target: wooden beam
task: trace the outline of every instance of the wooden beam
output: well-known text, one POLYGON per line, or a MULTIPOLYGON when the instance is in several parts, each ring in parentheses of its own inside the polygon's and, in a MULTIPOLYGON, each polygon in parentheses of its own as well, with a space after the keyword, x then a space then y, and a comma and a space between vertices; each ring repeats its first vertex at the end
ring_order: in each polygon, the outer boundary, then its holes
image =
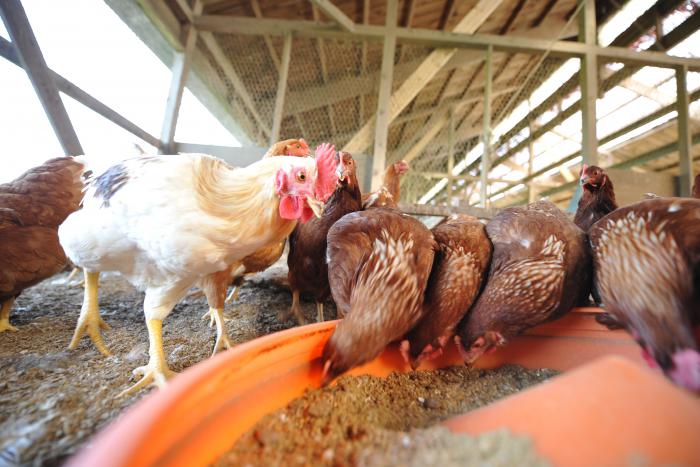
MULTIPOLYGON (((77 86, 60 75, 49 69, 48 71, 58 90, 69 96, 94 111, 105 118, 157 148, 160 143, 159 139, 142 129, 77 86)), ((0 38, 0 56, 22 68, 22 64, 12 43, 1 37, 0 38)))
POLYGON ((483 110, 483 133, 482 137, 483 151, 481 158, 480 205, 483 208, 487 208, 489 204, 488 191, 488 174, 490 170, 491 154, 491 136, 492 132, 491 125, 491 109, 492 69, 492 62, 493 48, 489 46, 486 52, 485 65, 484 97, 483 110))
MULTIPOLYGON (((196 46, 197 38, 197 30, 190 24, 185 27, 184 51, 180 52, 175 52, 172 68, 172 72, 170 89, 167 101, 163 124, 161 132, 159 153, 162 154, 174 153, 174 146, 173 144, 182 97, 186 85, 193 54, 196 46)), ((201 1, 195 1, 193 9, 189 16, 202 14, 202 5, 201 1)))
MULTIPOLYGON (((368 57, 368 48, 367 41, 362 41, 361 56, 361 70, 360 74, 363 78, 366 73, 368 57)), ((359 101, 358 116, 358 125, 361 126, 364 120, 365 110, 364 93, 359 93, 358 97, 359 101)), ((363 25, 369 25, 370 5, 370 0, 363 0, 362 20, 363 25)))
POLYGON ((282 122, 284 115, 284 106, 288 75, 291 58, 292 39, 292 35, 286 35, 284 41, 283 50, 276 99, 273 116, 273 122, 270 137, 270 144, 272 145, 280 139, 280 131, 282 122))
MULTIPOLYGON (((456 48, 483 49, 490 45, 496 50, 517 53, 538 54, 548 52, 550 57, 579 57, 587 53, 592 53, 606 60, 641 66, 653 66, 671 68, 678 66, 687 66, 690 71, 700 71, 700 59, 681 57, 653 51, 637 51, 622 47, 611 46, 607 47, 595 46, 576 42, 560 40, 555 41, 524 37, 502 36, 491 34, 476 34, 465 32, 450 32, 419 28, 395 28, 397 42, 417 44, 451 50, 456 48)), ((200 31, 213 31, 222 33, 262 35, 282 35, 291 32, 300 37, 322 37, 343 40, 370 40, 380 42, 388 33, 384 26, 366 25, 356 25, 354 33, 348 33, 338 29, 333 23, 316 24, 312 21, 294 20, 261 19, 218 15, 202 15, 195 19, 195 24, 200 31)), ((482 3, 486 3, 485 9, 498 4, 503 0, 481 0, 469 13, 473 13, 482 3)), ((677 28, 663 38, 663 44, 675 32, 677 28)))
POLYGON ((489 219, 495 216, 501 210, 492 208, 487 209, 483 208, 460 205, 461 206, 437 206, 422 204, 418 204, 398 203, 398 209, 407 214, 429 216, 439 216, 446 217, 452 214, 464 214, 473 216, 482 219, 489 219))
POLYGON ((84 153, 60 96, 58 90, 44 59, 20 0, 3 0, 0 4, 0 13, 6 28, 9 33, 19 59, 31 82, 63 150, 66 155, 79 155, 84 153))
POLYGON ((311 2, 324 12, 324 14, 334 21, 344 30, 348 32, 355 32, 355 25, 353 21, 329 0, 311 0, 311 2))
MULTIPOLYGON (((598 139, 596 129, 597 122, 596 111, 596 103, 598 96, 597 56, 591 52, 586 52, 581 59, 581 66, 579 75, 581 94, 582 128, 582 152, 584 163, 591 165, 598 165, 597 148, 598 139)), ((578 0, 579 4, 584 3, 583 8, 579 14, 579 41, 588 46, 594 46, 596 42, 596 31, 595 4, 594 0, 578 0)))
POLYGON ((689 113, 689 99, 687 85, 687 69, 683 67, 676 68, 676 93, 677 109, 679 167, 680 171, 679 186, 680 196, 690 197, 694 177, 693 172, 691 132, 689 113))
MULTIPOLYGON (((389 112, 389 123, 398 116, 401 112, 456 53, 456 49, 438 49, 433 51, 403 83, 391 97, 389 112)), ((473 34, 500 4, 503 0, 480 0, 460 22, 453 30, 459 33, 464 34, 473 34)), ((371 141, 371 131, 375 121, 369 120, 345 146, 343 150, 350 152, 362 152, 368 147, 371 141)))
POLYGON ((452 206, 453 184, 454 180, 453 175, 454 164, 455 126, 455 114, 454 108, 450 108, 448 115, 448 163, 447 167, 448 181, 448 189, 447 193, 448 199, 448 204, 452 206))
MULTIPOLYGON (((281 67, 281 62, 277 55, 274 45, 270 36, 266 35, 263 38, 274 66, 279 71, 281 67)), ((251 7, 256 18, 263 18, 262 11, 258 0, 251 0, 251 7)))
MULTIPOLYGON (((376 190, 381 187, 385 170, 388 135, 388 130, 390 119, 390 107, 391 89, 393 80, 394 58, 396 43, 396 37, 391 33, 386 36, 384 41, 377 109, 375 120, 376 124, 373 156, 371 189, 376 190)), ((387 28, 390 32, 397 24, 398 6, 397 0, 387 0, 387 7, 386 24, 387 28)))

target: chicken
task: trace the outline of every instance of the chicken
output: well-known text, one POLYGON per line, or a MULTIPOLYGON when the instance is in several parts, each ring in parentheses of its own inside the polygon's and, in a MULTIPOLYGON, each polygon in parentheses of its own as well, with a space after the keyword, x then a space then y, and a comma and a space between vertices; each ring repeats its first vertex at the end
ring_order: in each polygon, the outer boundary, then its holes
POLYGON ((612 182, 604 171, 600 167, 594 166, 588 166, 584 164, 581 171, 580 181, 583 189, 583 195, 579 201, 576 213, 574 219, 574 223, 581 228, 584 232, 588 232, 591 226, 601 218, 618 208, 615 198, 614 188, 612 182))
POLYGON ((401 349, 405 359, 415 369, 421 361, 441 354, 444 347, 452 337, 455 329, 478 295, 487 272, 492 252, 492 245, 486 234, 485 226, 474 217, 463 215, 452 215, 431 230, 437 244, 437 249, 425 296, 423 317, 402 343, 401 349))
POLYGON ((407 162, 403 160, 389 165, 386 170, 383 181, 383 185, 377 190, 363 196, 363 209, 386 206, 395 208, 400 200, 400 177, 411 168, 407 162))
POLYGON ((695 176, 694 182, 691 193, 692 198, 700 199, 700 173, 695 176))
POLYGON ((677 384, 696 392, 700 392, 700 354, 693 333, 693 325, 700 323, 700 200, 685 198, 661 198, 643 201, 618 209, 595 224, 589 233, 596 267, 596 281, 607 311, 630 332, 642 347, 644 356, 650 365, 659 367, 677 384))
POLYGON ((0 185, 0 332, 7 330, 16 331, 16 327, 10 325, 9 318, 10 312, 15 300, 23 290, 61 271, 67 264, 66 256, 59 243, 57 233, 58 227, 69 214, 79 209, 83 185, 81 177, 84 167, 80 160, 70 157, 54 158, 29 170, 12 182, 0 185))
POLYGON ((323 321, 323 304, 330 296, 330 288, 328 280, 328 267, 326 259, 327 234, 332 225, 346 214, 361 210, 361 194, 356 174, 356 164, 350 153, 342 152, 337 155, 338 164, 337 169, 339 180, 337 188, 325 206, 323 215, 306 223, 298 225, 289 237, 289 250, 287 262, 289 268, 288 277, 290 288, 292 292, 292 305, 289 312, 282 314, 277 318, 284 322, 292 313, 300 324, 304 324, 305 320, 299 304, 300 292, 309 293, 313 296, 317 306, 317 321, 323 321))
POLYGON ((507 208, 496 215, 485 227, 493 245, 493 254, 489 276, 485 288, 473 307, 460 324, 455 340, 467 364, 471 364, 484 353, 489 353, 506 344, 511 338, 540 323, 558 318, 575 305, 585 301, 590 293, 591 270, 591 260, 585 234, 562 212, 548 201, 540 201, 524 207, 507 208))
MULTIPOLYGON (((286 238, 259 249, 252 254, 230 265, 225 270, 216 272, 200 280, 199 284, 207 299, 209 310, 202 318, 210 318, 210 326, 216 323, 217 335, 213 353, 224 348, 230 348, 231 344, 225 327, 223 314, 225 302, 237 298, 238 291, 246 275, 256 273, 266 269, 280 258, 283 252, 286 238), (226 298, 226 292, 230 283, 234 287, 230 295, 226 298)), ((310 155, 309 145, 302 139, 289 139, 273 144, 264 155, 262 159, 279 156, 293 156, 302 157, 310 155)))
POLYGON ((317 158, 277 157, 264 159, 244 168, 233 169, 220 160, 206 155, 187 154, 129 159, 113 166, 92 180, 86 192, 82 209, 70 215, 59 229, 60 242, 71 261, 85 271, 85 292, 83 305, 73 343, 87 330, 90 335, 99 333, 100 319, 97 300, 99 271, 119 271, 136 287, 145 291, 144 310, 150 343, 148 364, 135 370, 144 377, 124 393, 130 393, 151 383, 161 386, 172 375, 162 350, 162 321, 195 282, 244 258, 265 245, 280 241, 292 232, 297 220, 306 221, 315 214, 320 215, 322 205, 334 190, 337 180, 332 148, 324 146, 317 150, 317 158))
POLYGON ((383 207, 347 214, 329 229, 327 253, 330 286, 339 314, 345 316, 325 345, 322 356, 323 366, 322 384, 326 384, 345 371, 369 361, 379 355, 389 342, 402 338, 421 319, 424 294, 430 273, 436 245, 431 232, 418 220, 392 209, 383 207))
POLYGON ((272 145, 262 157, 265 158, 284 155, 289 156, 298 156, 300 157, 312 155, 309 146, 303 138, 301 139, 291 139, 280 141, 272 145))

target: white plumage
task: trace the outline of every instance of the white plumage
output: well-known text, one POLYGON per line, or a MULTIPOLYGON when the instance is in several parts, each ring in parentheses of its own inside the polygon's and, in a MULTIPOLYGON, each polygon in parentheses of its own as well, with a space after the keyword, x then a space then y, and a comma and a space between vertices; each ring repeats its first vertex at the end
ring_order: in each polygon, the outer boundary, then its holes
POLYGON ((154 373, 156 383, 162 383, 169 374, 160 346, 160 323, 193 284, 207 275, 221 270, 272 242, 283 240, 295 226, 297 218, 308 218, 311 208, 315 213, 325 198, 329 183, 319 171, 328 171, 328 163, 314 158, 282 157, 264 159, 244 168, 233 169, 219 159, 199 154, 177 155, 128 159, 93 177, 85 192, 82 210, 72 214, 59 229, 60 242, 69 258, 86 271, 86 290, 83 308, 72 347, 84 330, 100 345, 99 328, 101 324, 94 288, 100 271, 119 271, 136 287, 145 291, 144 310, 151 340, 151 359, 144 378, 134 389, 150 382, 149 370, 154 373))

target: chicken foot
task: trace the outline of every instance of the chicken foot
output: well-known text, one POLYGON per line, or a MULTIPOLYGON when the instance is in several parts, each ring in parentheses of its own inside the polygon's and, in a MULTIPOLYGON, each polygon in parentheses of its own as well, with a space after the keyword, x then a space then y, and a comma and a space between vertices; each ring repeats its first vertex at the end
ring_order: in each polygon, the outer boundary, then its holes
POLYGON ((11 325, 9 322, 10 311, 15 301, 15 298, 11 298, 4 302, 0 310, 0 332, 6 331, 18 331, 17 327, 11 325))
POLYGON ((232 345, 228 338, 227 331, 225 325, 225 321, 223 314, 223 308, 210 308, 209 312, 211 317, 215 321, 217 330, 217 337, 212 356, 216 354, 220 350, 224 349, 228 349, 232 347, 232 345))
POLYGON ((99 352, 106 356, 111 355, 104 343, 100 330, 106 330, 110 328, 102 319, 99 312, 98 301, 99 272, 89 272, 85 271, 85 287, 83 304, 78 322, 75 329, 73 337, 69 345, 69 349, 75 350, 82 336, 87 333, 99 352))
POLYGON ((169 369, 167 362, 164 355, 162 344, 162 320, 154 319, 146 319, 149 337, 149 363, 145 366, 139 367, 132 371, 134 375, 142 375, 141 379, 131 387, 121 392, 118 397, 130 395, 148 385, 153 384, 159 387, 163 387, 166 383, 168 379, 177 374, 169 369))
POLYGON ((289 315, 294 315, 300 325, 307 324, 300 306, 300 299, 299 301, 300 294, 298 290, 292 290, 292 304, 290 310, 286 311, 280 311, 277 316, 279 321, 285 321, 291 316, 289 315))

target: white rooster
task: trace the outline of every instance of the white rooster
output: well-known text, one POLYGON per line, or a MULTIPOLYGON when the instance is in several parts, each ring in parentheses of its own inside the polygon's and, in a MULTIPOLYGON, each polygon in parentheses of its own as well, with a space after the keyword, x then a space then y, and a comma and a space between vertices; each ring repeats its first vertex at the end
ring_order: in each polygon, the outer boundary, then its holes
POLYGON ((99 331, 106 325, 100 318, 97 297, 99 273, 103 271, 119 271, 136 287, 145 291, 144 310, 150 343, 148 364, 133 371, 143 375, 140 381, 121 394, 129 394, 151 383, 162 386, 173 373, 169 368, 162 349, 162 321, 192 286, 205 276, 221 270, 270 243, 280 241, 290 234, 299 218, 303 223, 315 214, 319 217, 323 204, 333 191, 337 182, 333 146, 321 144, 316 151, 316 158, 280 157, 263 159, 245 168, 231 168, 222 161, 206 155, 190 154, 134 158, 116 164, 92 179, 86 190, 82 209, 69 216, 59 229, 60 242, 70 260, 85 271, 85 294, 80 316, 71 345, 73 349, 82 335, 87 333, 101 352, 108 355, 99 331))

